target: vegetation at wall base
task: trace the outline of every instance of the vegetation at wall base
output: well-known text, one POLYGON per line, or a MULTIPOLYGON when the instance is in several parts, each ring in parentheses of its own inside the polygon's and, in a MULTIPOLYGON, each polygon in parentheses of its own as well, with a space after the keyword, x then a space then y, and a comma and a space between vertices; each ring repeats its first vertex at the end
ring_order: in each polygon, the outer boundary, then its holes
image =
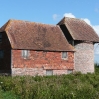
POLYGON ((7 76, 0 76, 0 99, 99 99, 99 65, 97 64, 95 64, 95 73, 91 74, 91 73, 86 74, 82 74, 79 72, 73 74, 56 76, 43 76, 45 77, 39 76, 34 77, 30 76, 13 76, 15 77, 7 76))

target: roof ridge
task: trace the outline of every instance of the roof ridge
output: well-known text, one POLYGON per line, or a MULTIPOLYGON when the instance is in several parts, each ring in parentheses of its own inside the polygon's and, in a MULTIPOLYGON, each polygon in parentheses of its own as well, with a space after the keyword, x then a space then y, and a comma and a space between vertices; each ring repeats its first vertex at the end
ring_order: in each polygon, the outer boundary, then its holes
POLYGON ((18 21, 25 22, 38 24, 42 24, 52 26, 56 26, 56 24, 48 24, 39 22, 35 22, 24 20, 11 19, 8 21, 18 21))

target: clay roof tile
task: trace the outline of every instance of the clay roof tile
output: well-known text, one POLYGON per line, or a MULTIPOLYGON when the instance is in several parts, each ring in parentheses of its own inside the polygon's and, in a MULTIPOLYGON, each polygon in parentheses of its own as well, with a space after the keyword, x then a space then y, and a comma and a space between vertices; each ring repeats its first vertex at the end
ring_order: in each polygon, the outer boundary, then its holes
POLYGON ((10 42, 13 49, 24 49, 41 50, 58 51, 74 51, 74 48, 69 44, 61 30, 59 26, 55 25, 51 25, 38 23, 25 21, 17 20, 9 20, 2 28, 1 26, 0 32, 5 31, 7 34, 10 42))
POLYGON ((99 38, 97 34, 96 33, 93 28, 84 21, 80 19, 65 17, 57 24, 59 25, 63 25, 64 24, 67 28, 70 34, 74 40, 79 40, 86 41, 97 42, 98 43, 99 42, 99 38))

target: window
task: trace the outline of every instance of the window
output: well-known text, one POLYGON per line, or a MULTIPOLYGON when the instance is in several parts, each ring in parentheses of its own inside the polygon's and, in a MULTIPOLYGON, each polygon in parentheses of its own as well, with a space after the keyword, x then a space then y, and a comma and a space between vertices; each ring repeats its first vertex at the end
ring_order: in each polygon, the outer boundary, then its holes
POLYGON ((50 76, 53 75, 53 70, 46 70, 46 75, 50 76))
POLYGON ((22 50, 22 56, 25 60, 26 59, 29 57, 29 50, 22 50))
POLYGON ((0 33, 0 42, 2 42, 2 33, 0 33))
POLYGON ((67 52, 62 52, 62 59, 67 59, 67 52))
POLYGON ((0 58, 3 58, 4 56, 4 51, 2 50, 0 50, 0 58))
POLYGON ((70 74, 74 72, 72 71, 74 70, 70 69, 68 71, 67 69, 67 74, 70 74))

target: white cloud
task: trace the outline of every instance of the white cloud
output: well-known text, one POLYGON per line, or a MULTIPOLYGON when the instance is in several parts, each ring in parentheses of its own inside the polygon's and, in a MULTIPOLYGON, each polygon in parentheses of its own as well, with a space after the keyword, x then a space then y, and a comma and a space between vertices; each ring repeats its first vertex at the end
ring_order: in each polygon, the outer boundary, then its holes
POLYGON ((59 19, 59 15, 57 14, 53 14, 53 20, 58 20, 59 19))
POLYGON ((93 28, 98 35, 99 35, 99 25, 92 25, 89 19, 85 18, 82 18, 83 20, 93 28))
MULTIPOLYGON (((99 43, 94 45, 94 49, 95 55, 99 55, 99 43)), ((95 31, 98 35, 99 37, 99 25, 94 25, 96 26, 92 26, 95 31)))
MULTIPOLYGON (((99 56, 99 43, 94 45, 94 50, 95 54, 98 54, 99 56)), ((92 26, 95 31, 98 35, 99 37, 99 25, 94 25, 96 26, 92 26)))
POLYGON ((65 13, 64 16, 66 17, 75 18, 75 16, 71 13, 65 13))
POLYGON ((99 43, 98 43, 94 45, 94 51, 96 55, 99 54, 99 43))
POLYGON ((82 18, 82 20, 84 20, 87 24, 91 25, 91 24, 90 20, 86 18, 82 18))
POLYGON ((99 25, 94 25, 96 26, 93 26, 94 31, 95 30, 98 35, 99 35, 99 25))

